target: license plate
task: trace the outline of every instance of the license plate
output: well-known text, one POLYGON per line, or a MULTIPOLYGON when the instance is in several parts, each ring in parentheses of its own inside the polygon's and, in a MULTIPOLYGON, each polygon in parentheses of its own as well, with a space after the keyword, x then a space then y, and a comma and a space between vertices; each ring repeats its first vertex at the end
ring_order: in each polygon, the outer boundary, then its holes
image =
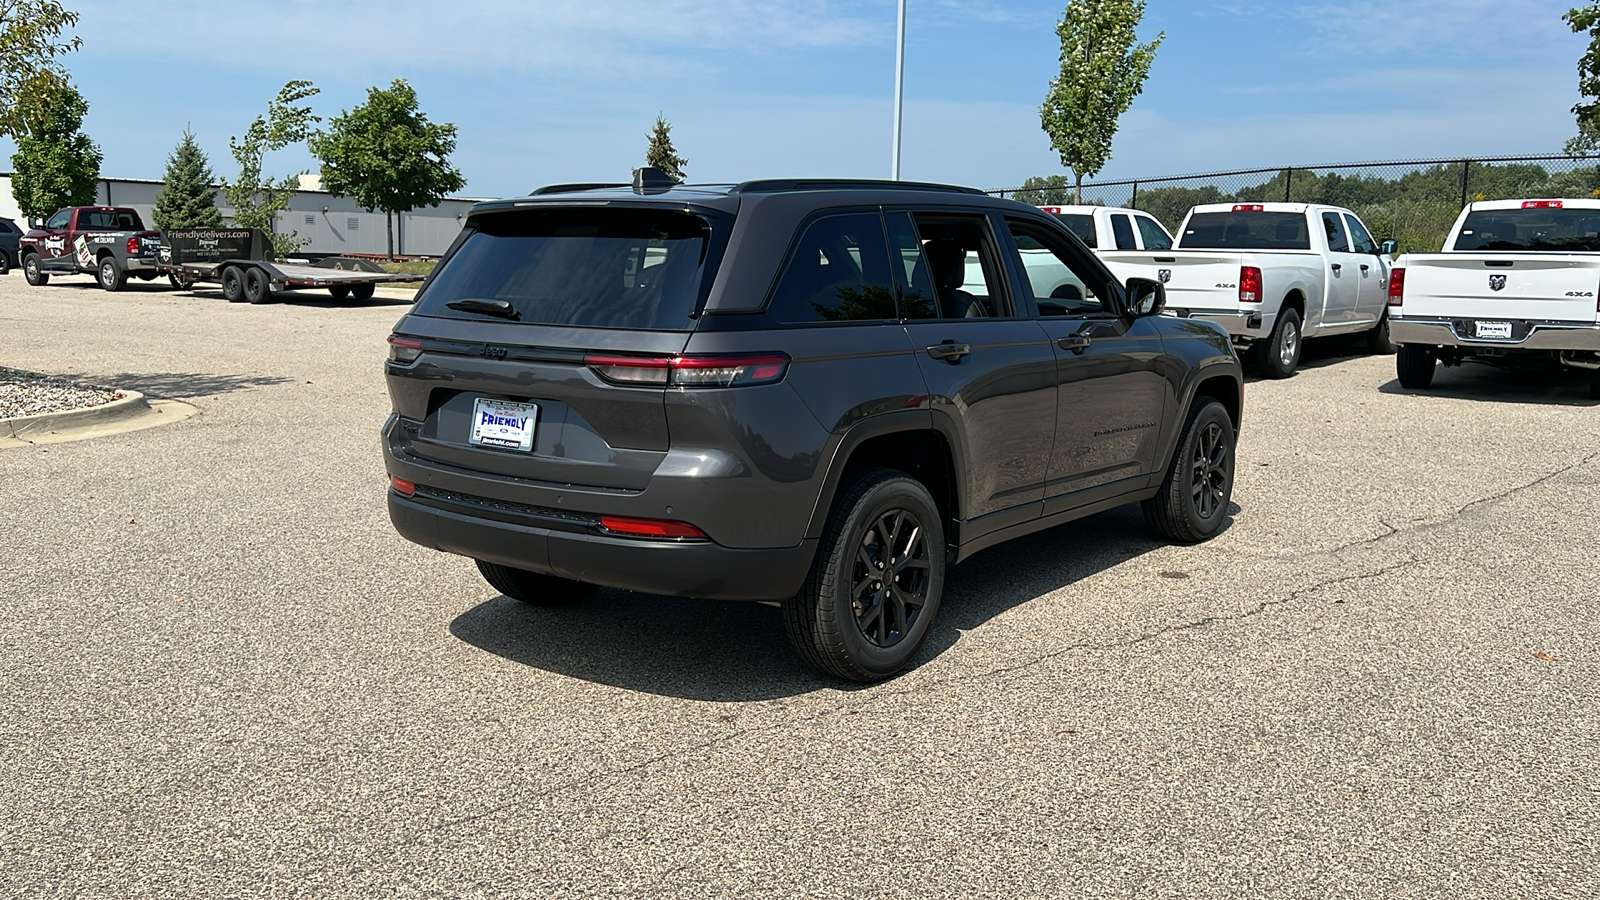
POLYGON ((469 444, 527 452, 532 450, 537 415, 539 407, 535 404, 476 398, 474 406, 474 411, 469 437, 469 444))
POLYGON ((1508 322, 1480 322, 1475 323, 1475 337, 1481 339, 1504 339, 1508 340, 1512 338, 1512 325, 1508 322))

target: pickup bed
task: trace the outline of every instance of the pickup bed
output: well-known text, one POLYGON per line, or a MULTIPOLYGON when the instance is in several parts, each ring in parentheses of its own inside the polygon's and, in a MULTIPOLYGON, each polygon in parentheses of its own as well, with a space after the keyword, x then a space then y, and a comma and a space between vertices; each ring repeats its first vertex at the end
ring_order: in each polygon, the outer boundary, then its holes
POLYGON ((1343 208, 1299 203, 1208 204, 1193 208, 1183 222, 1173 249, 1167 251, 1101 254, 1103 261, 1123 280, 1137 276, 1166 284, 1168 314, 1209 320, 1222 326, 1241 348, 1249 348, 1258 369, 1270 377, 1288 377, 1298 368, 1302 338, 1368 332, 1375 352, 1392 352, 1384 309, 1393 242, 1377 243, 1355 213, 1343 208))
POLYGON ((158 277, 157 254, 160 247, 160 233, 146 229, 136 210, 127 208, 105 207, 69 207, 58 211, 42 226, 29 230, 19 241, 20 262, 29 285, 46 286, 52 274, 93 274, 106 291, 121 290, 130 275, 147 281, 158 277))
POLYGON ((1421 389, 1430 386, 1438 364, 1453 366, 1469 360, 1505 365, 1542 358, 1589 372, 1589 395, 1600 400, 1600 212, 1600 199, 1534 200, 1474 202, 1463 210, 1439 254, 1407 254, 1396 262, 1388 293, 1391 335, 1398 344, 1397 375, 1403 387, 1421 389))

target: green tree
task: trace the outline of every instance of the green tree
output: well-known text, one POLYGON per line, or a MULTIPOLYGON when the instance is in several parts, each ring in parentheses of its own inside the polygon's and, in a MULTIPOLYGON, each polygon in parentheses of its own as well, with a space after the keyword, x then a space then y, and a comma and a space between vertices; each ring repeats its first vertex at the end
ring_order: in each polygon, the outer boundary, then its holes
POLYGON ((645 166, 659 169, 676 181, 682 182, 685 177, 684 167, 688 164, 688 160, 678 155, 672 143, 670 135, 671 126, 659 112, 653 131, 649 136, 645 166))
POLYGON ((29 132, 29 121, 45 119, 56 90, 66 81, 66 74, 56 57, 80 47, 81 38, 62 39, 62 32, 77 25, 79 13, 64 8, 57 0, 0 0, 0 135, 19 139, 29 132))
POLYGON ((161 229, 188 228, 217 228, 222 226, 222 217, 215 203, 215 178, 204 153, 198 145, 192 133, 186 130, 179 144, 168 159, 162 188, 156 199, 153 211, 154 225, 161 229))
POLYGON ((1048 134, 1063 166, 1074 172, 1077 197, 1081 203, 1083 179, 1098 174, 1109 159, 1119 119, 1141 92, 1164 32, 1151 42, 1137 45, 1136 29, 1144 16, 1145 0, 1070 0, 1056 29, 1061 44, 1060 71, 1050 84, 1040 112, 1042 128, 1048 134))
POLYGON ((1068 203, 1072 184, 1066 176, 1060 174, 1047 176, 1031 176, 1025 180, 1022 186, 1012 193, 1012 199, 1033 205, 1063 205, 1068 203))
POLYGON ((17 150, 13 157, 12 190, 21 211, 30 218, 45 218, 64 206, 89 205, 96 201, 102 152, 80 129, 89 104, 76 89, 48 71, 36 77, 28 89, 48 102, 29 107, 22 123, 22 133, 16 139, 17 150))
POLYGON ((384 210, 388 232, 387 257, 394 259, 393 215, 425 206, 437 206, 444 197, 466 186, 461 172, 450 164, 449 156, 456 148, 456 127, 452 124, 434 124, 419 110, 416 92, 404 79, 396 79, 388 89, 368 88, 367 102, 333 119, 329 132, 312 137, 309 148, 320 159, 323 186, 334 195, 354 197, 363 208, 384 210))
POLYGON ((1566 143, 1566 152, 1575 155, 1592 152, 1600 148, 1600 0, 1592 0, 1587 5, 1571 8, 1563 17, 1575 34, 1589 33, 1590 45, 1578 62, 1579 90, 1584 100, 1572 108, 1578 127, 1578 134, 1566 143))
POLYGON ((280 258, 291 254, 309 243, 292 230, 286 235, 272 234, 278 213, 288 209, 289 203, 299 186, 298 173, 276 180, 263 176, 263 162, 266 153, 280 150, 307 139, 320 119, 312 114, 309 106, 300 102, 320 92, 308 80, 289 81, 269 105, 267 115, 255 118, 242 137, 230 138, 230 152, 241 168, 236 180, 222 182, 223 194, 233 209, 233 225, 242 228, 262 228, 271 234, 275 252, 280 258))

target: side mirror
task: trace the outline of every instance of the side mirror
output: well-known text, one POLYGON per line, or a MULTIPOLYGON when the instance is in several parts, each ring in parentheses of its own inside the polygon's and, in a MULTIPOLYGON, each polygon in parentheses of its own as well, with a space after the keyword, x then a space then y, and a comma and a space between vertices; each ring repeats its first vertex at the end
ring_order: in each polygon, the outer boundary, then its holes
POLYGON ((1130 312, 1135 318, 1159 315, 1164 311, 1166 303, 1165 286, 1160 282, 1145 278, 1133 277, 1126 282, 1125 290, 1130 312))
POLYGON ((1398 250, 1398 244, 1397 240, 1391 238, 1381 242, 1379 248, 1379 252, 1384 255, 1394 255, 1398 250))

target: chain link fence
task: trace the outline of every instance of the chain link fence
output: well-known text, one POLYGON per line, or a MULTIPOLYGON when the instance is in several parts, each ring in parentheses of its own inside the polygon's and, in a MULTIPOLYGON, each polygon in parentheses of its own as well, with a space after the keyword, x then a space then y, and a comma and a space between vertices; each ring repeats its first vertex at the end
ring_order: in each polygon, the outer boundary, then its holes
MULTIPOLYGON (((1250 170, 1084 184, 1082 203, 1132 208, 1149 212, 1175 231, 1190 207, 1204 203, 1277 201, 1321 203, 1354 209, 1378 238, 1396 238, 1402 251, 1438 251, 1463 206, 1473 200, 1600 197, 1600 156, 1551 155, 1443 160, 1419 160, 1250 170)), ((1032 179, 1022 187, 987 192, 1037 205, 1064 205, 1075 201, 1070 178, 1056 176, 1032 179)))

